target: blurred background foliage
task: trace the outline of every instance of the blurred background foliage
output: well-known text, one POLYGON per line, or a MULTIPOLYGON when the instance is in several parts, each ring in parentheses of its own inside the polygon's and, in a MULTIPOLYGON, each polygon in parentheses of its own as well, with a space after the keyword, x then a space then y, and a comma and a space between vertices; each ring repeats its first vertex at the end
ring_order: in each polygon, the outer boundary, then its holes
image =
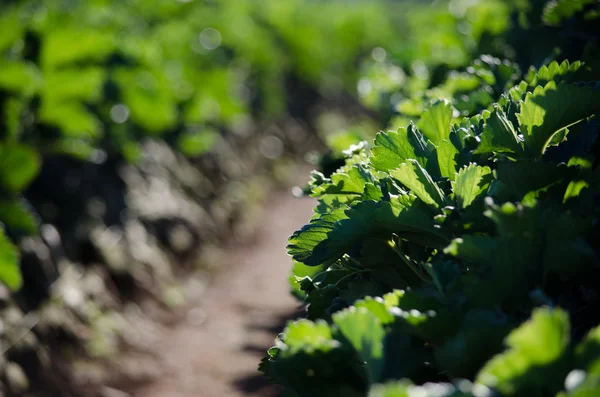
MULTIPOLYGON (((585 7, 586 1, 575 2, 575 9, 528 0, 452 0, 448 1, 350 0, 11 0, 0 4, 0 221, 5 227, 0 236, 0 280, 8 289, 1 289, 0 378, 8 394, 51 395, 55 389, 68 396, 79 378, 70 365, 77 356, 111 357, 124 344, 150 343, 134 328, 134 336, 126 334, 130 324, 123 308, 131 298, 152 297, 160 308, 174 306, 186 297, 177 276, 192 269, 211 267, 223 246, 252 229, 254 203, 262 201, 275 180, 285 182, 288 166, 303 157, 335 170, 343 150, 383 128, 395 126, 417 118, 432 98, 447 97, 460 115, 471 115, 487 107, 495 95, 514 83, 531 64, 538 67, 557 56, 541 37, 569 40, 575 52, 579 41, 552 27, 585 7), (330 155, 315 155, 314 149, 330 155)), ((597 15, 590 13, 586 23, 595 24, 597 15)))
MULTIPOLYGON (((7 139, 35 146, 44 152, 73 154, 82 158, 100 160, 104 157, 93 149, 121 152, 128 160, 135 160, 139 154, 135 144, 146 136, 161 137, 188 155, 198 155, 210 148, 219 129, 242 129, 249 116, 272 119, 283 115, 296 105, 287 94, 299 83, 321 96, 333 96, 342 91, 353 93, 362 70, 356 64, 377 47, 372 57, 382 61, 388 58, 422 76, 431 67, 444 65, 450 69, 466 65, 476 52, 501 52, 501 43, 493 41, 508 27, 511 5, 502 1, 403 2, 393 1, 251 1, 247 0, 191 1, 80 1, 12 2, 4 7, 1 19, 3 30, 0 47, 3 54, 1 79, 3 120, 2 132, 7 139)), ((392 70, 383 85, 400 84, 402 76, 392 70)), ((361 92, 367 94, 368 88, 363 84, 361 92)))

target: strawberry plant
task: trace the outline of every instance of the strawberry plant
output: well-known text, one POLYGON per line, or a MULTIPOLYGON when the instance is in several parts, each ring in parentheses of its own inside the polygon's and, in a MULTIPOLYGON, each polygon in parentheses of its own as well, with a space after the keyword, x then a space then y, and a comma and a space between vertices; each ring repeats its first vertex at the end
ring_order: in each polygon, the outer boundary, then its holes
MULTIPOLYGON (((399 130, 378 133, 372 144, 363 141, 345 151, 344 165, 329 176, 314 170, 309 186, 310 194, 319 201, 311 221, 290 237, 288 251, 293 260, 292 290, 306 302, 306 319, 289 323, 259 367, 270 379, 284 386, 286 396, 590 396, 600 394, 600 353, 598 345, 600 295, 599 196, 598 141, 600 106, 600 86, 593 56, 583 63, 566 60, 530 68, 523 74, 511 63, 483 57, 461 76, 451 73, 444 85, 407 98, 420 107, 399 130), (461 108, 461 97, 483 89, 488 95, 473 108, 461 108)), ((545 4, 545 20, 568 19, 593 14, 586 2, 571 8, 559 1, 545 4)), ((595 40, 590 40, 585 54, 594 53, 595 40)))
MULTIPOLYGON (((553 395, 559 392, 570 370, 590 370, 587 376, 594 379, 594 359, 579 364, 575 351, 586 357, 593 356, 595 332, 584 338, 600 320, 596 313, 600 299, 597 235, 599 186, 593 152, 598 126, 593 116, 600 111, 600 85, 592 82, 567 83, 557 76, 544 85, 520 84, 505 94, 491 111, 452 122, 452 107, 448 101, 438 101, 423 113, 419 122, 393 132, 379 133, 370 149, 366 144, 348 155, 346 165, 328 178, 315 172, 311 181, 312 193, 319 201, 312 221, 291 236, 288 251, 296 263, 294 280, 306 296, 308 320, 290 324, 262 367, 268 375, 302 396, 363 395, 368 391, 383 393, 375 384, 406 377, 416 382, 450 382, 463 378, 505 395, 553 395), (532 314, 531 322, 523 323, 532 314)), ((400 384, 389 388, 407 391, 411 386, 400 384)))

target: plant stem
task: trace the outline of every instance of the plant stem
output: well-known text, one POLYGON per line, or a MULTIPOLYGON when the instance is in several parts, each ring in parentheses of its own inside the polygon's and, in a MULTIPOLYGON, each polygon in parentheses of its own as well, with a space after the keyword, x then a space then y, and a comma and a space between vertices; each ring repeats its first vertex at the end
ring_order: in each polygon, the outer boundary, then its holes
POLYGON ((397 243, 392 246, 394 250, 394 251, 409 268, 410 269, 424 282, 428 284, 432 284, 432 281, 426 278, 414 265, 411 260, 407 258, 405 254, 401 251, 397 243))
POLYGON ((340 283, 353 276, 360 274, 371 272, 373 270, 368 269, 364 269, 350 274, 343 277, 335 283, 336 288, 340 283))
POLYGON ((315 283, 316 283, 317 278, 321 276, 325 276, 328 274, 326 273, 337 272, 349 272, 349 270, 345 269, 330 269, 320 272, 314 276, 312 280, 314 284, 315 283))

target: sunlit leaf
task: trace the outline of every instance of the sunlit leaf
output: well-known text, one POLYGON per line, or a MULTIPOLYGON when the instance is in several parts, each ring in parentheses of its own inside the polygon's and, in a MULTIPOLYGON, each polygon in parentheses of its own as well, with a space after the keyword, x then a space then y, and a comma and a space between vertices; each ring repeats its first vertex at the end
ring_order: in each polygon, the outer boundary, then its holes
POLYGON ((0 145, 0 182, 5 189, 14 192, 19 192, 25 189, 37 175, 41 166, 41 159, 37 152, 31 148, 23 145, 12 144, 8 145, 0 145))
POLYGON ((474 164, 470 164, 468 167, 464 167, 459 171, 453 184, 454 196, 458 206, 461 208, 466 208, 480 195, 486 191, 489 186, 491 179, 491 170, 487 167, 478 166, 474 164))
POLYGON ((422 131, 425 137, 435 145, 438 145, 443 140, 448 140, 450 135, 450 125, 453 111, 451 103, 447 100, 440 100, 431 105, 422 115, 418 124, 418 128, 422 131))
POLYGON ((19 265, 19 256, 18 249, 11 243, 3 232, 0 232, 0 281, 13 290, 17 290, 21 287, 22 281, 19 265))

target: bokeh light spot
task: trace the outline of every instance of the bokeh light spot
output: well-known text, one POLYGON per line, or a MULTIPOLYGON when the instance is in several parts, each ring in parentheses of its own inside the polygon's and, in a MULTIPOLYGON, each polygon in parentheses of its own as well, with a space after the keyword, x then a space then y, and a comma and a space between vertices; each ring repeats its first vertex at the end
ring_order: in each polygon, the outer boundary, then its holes
POLYGON ((385 49, 381 48, 382 47, 377 47, 373 49, 371 55, 374 60, 378 62, 384 62, 386 58, 387 53, 386 53, 385 49))
POLYGON ((221 35, 219 31, 213 28, 206 28, 200 33, 199 38, 201 44, 205 49, 209 50, 213 50, 219 47, 221 43, 222 39, 221 35))
POLYGON ((362 79, 358 81, 357 89, 358 91, 361 96, 366 96, 370 94, 372 90, 372 86, 371 82, 366 79, 362 79))
POLYGON ((260 151, 266 158, 273 159, 278 159, 283 153, 284 148, 283 143, 280 139, 274 136, 270 135, 262 138, 260 144, 260 151))
POLYGON ((110 111, 110 117, 112 121, 118 124, 121 124, 127 121, 129 117, 130 113, 129 109, 126 105, 122 104, 117 104, 112 107, 110 111))

